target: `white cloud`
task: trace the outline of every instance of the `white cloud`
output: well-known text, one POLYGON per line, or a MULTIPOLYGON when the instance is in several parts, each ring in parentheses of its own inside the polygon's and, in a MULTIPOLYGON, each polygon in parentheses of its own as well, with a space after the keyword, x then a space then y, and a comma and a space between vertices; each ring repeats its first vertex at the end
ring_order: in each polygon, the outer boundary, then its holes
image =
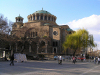
POLYGON ((94 38, 94 42, 95 40, 98 45, 98 49, 100 50, 100 15, 91 15, 91 16, 83 18, 78 20, 74 20, 70 22, 67 23, 67 26, 68 24, 70 28, 74 30, 81 28, 84 28, 88 30, 90 34, 93 34, 94 38))
POLYGON ((98 26, 100 29, 100 15, 91 15, 91 16, 83 18, 78 20, 74 20, 68 23, 69 26, 70 24, 70 27, 75 29, 76 28, 86 28, 84 29, 93 28, 91 29, 97 28, 98 30, 98 26))

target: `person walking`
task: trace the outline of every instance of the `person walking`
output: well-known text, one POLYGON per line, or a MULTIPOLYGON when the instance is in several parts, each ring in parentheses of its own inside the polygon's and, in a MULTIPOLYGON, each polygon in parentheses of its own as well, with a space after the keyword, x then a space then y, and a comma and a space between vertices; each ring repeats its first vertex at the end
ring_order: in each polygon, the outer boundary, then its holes
POLYGON ((96 57, 94 57, 94 64, 96 64, 96 57))
POLYGON ((100 57, 98 57, 98 65, 100 62, 100 57))
POLYGON ((76 60, 74 56, 72 58, 74 64, 75 64, 75 60, 76 60))
POLYGON ((62 64, 62 56, 59 56, 59 64, 62 64))
POLYGON ((14 55, 13 53, 10 59, 11 63, 10 62, 10 66, 13 65, 14 67, 14 55))

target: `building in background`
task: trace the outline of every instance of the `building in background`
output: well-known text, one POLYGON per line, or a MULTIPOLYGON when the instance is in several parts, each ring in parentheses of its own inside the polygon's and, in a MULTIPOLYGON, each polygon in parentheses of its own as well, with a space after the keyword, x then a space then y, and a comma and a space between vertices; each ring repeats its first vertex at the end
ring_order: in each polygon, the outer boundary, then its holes
MULTIPOLYGON (((56 23, 56 21, 57 17, 49 12, 42 9, 42 10, 37 11, 27 16, 28 21, 27 23, 23 23, 23 19, 25 19, 19 15, 19 16, 15 18, 16 21, 13 26, 12 29, 11 35, 14 36, 16 36, 22 39, 23 37, 23 41, 17 41, 15 45, 16 45, 15 52, 17 52, 24 51, 22 52, 28 55, 41 54, 41 53, 48 54, 61 54, 63 50, 63 49, 62 45, 65 40, 66 35, 71 34, 73 32, 75 32, 67 25, 61 25, 61 26, 56 23)), ((71 52, 69 51, 67 51, 67 54, 71 52)))

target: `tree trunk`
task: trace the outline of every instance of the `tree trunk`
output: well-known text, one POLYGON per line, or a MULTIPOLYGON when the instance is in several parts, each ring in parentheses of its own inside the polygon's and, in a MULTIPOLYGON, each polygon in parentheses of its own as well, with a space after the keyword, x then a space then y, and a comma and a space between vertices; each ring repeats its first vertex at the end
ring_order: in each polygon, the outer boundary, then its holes
POLYGON ((73 56, 75 56, 76 50, 77 50, 76 48, 73 54, 73 56))

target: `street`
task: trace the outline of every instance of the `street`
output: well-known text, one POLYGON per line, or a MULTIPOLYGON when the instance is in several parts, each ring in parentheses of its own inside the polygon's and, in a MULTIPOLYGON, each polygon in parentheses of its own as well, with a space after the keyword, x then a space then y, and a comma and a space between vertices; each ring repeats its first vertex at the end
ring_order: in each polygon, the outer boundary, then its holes
POLYGON ((0 64, 0 75, 100 75, 100 65, 96 64, 95 64, 92 62, 76 62, 76 64, 74 64, 71 62, 67 61, 63 61, 62 65, 59 65, 56 59, 55 61, 51 60, 53 61, 48 60, 50 61, 43 60, 45 61, 28 60, 29 61, 20 63, 14 62, 14 64, 16 65, 12 66, 9 65, 10 61, 3 61, 5 62, 1 61, 0 64))

